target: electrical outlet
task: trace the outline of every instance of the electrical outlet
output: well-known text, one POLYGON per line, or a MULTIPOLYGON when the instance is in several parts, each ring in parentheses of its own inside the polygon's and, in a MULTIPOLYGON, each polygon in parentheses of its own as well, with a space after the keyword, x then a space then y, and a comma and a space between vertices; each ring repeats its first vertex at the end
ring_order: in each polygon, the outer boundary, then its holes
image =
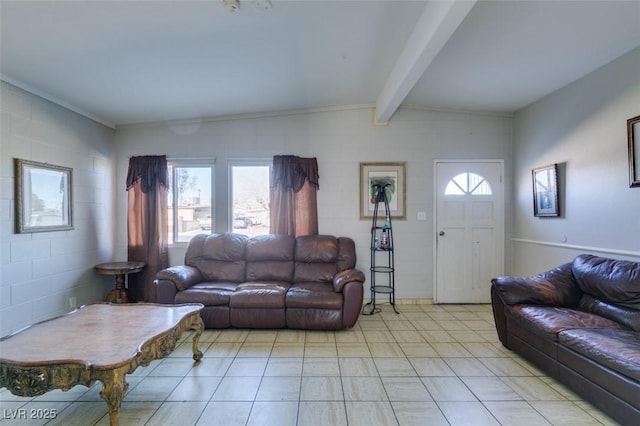
POLYGON ((71 296, 73 297, 69 297, 69 307, 71 308, 75 308, 77 305, 77 301, 75 296, 71 296))

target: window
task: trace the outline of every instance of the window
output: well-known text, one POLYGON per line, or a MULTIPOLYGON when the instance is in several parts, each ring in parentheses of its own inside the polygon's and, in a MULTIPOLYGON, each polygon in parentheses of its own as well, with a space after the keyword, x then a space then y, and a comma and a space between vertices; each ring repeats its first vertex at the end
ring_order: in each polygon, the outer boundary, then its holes
POLYGON ((234 232, 251 236, 269 233, 270 227, 270 216, 269 201, 271 165, 270 161, 248 162, 231 163, 230 172, 230 184, 231 188, 230 211, 231 224, 230 228, 234 232))
POLYGON ((211 232, 214 224, 212 200, 212 194, 213 160, 204 161, 170 160, 168 164, 169 185, 168 202, 168 232, 170 244, 189 242, 192 237, 204 231, 211 232))
POLYGON ((445 191, 445 195, 491 195, 492 191, 491 187, 484 177, 474 173, 461 173, 453 178, 447 185, 445 191))

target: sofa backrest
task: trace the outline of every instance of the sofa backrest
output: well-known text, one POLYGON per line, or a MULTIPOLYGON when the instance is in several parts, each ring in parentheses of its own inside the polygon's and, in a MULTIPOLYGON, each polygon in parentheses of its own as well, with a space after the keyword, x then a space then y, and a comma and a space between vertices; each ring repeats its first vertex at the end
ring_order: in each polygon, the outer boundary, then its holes
POLYGON ((579 305, 581 309, 609 318, 635 330, 640 330, 640 263, 606 258, 590 255, 580 255, 575 258, 572 264, 572 272, 579 287, 584 293, 579 305))
POLYGON ((268 234, 250 238, 247 242, 246 249, 246 281, 282 281, 291 282, 293 277, 294 265, 294 252, 295 238, 287 235, 268 234))
POLYGON ((602 301, 607 302, 640 310, 640 263, 606 258, 590 255, 579 255, 573 260, 572 270, 575 278, 582 291, 602 301))
POLYGON ((191 266, 197 268, 202 273, 203 278, 207 281, 245 282, 246 256, 246 244, 249 238, 241 234, 230 233, 214 234, 201 234, 192 238, 187 249, 185 257, 185 265, 191 266))
POLYGON ((296 237, 272 234, 261 235, 250 238, 241 234, 229 233, 215 234, 199 234, 191 239, 185 257, 185 265, 198 268, 206 281, 221 281, 234 282, 257 281, 318 282, 332 283, 334 275, 343 270, 354 268, 356 263, 355 244, 351 238, 322 235, 296 237))
POLYGON ((338 271, 339 247, 337 238, 332 236, 318 236, 304 236, 296 238, 295 251, 295 266, 293 283, 307 282, 333 282, 333 277, 338 271))
POLYGON ((347 270, 348 269, 352 269, 356 267, 356 255, 355 242, 351 238, 345 237, 337 237, 338 247, 338 253, 337 266, 339 271, 347 270))

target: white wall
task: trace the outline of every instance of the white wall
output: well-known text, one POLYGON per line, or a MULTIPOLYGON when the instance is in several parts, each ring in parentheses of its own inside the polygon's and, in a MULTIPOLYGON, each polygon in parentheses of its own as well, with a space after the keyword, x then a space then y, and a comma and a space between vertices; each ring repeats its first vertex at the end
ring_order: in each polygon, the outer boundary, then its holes
POLYGON ((113 130, 59 106, 1 81, 0 108, 2 116, 0 140, 0 337, 35 322, 70 311, 69 298, 73 296, 81 304, 102 300, 106 291, 113 287, 113 278, 97 276, 93 270, 94 264, 112 260, 115 234, 114 206, 114 167, 113 130), (73 168, 73 230, 67 231, 14 234, 14 157, 73 168))
POLYGON ((585 252, 611 257, 638 261, 640 257, 640 188, 629 188, 626 123, 627 119, 640 115, 640 47, 626 55, 518 112, 514 120, 514 210, 513 273, 523 275, 540 272, 585 252), (533 218, 531 168, 558 162, 560 168, 561 218, 533 218))
MULTIPOLYGON (((510 173, 511 143, 511 117, 465 113, 400 109, 393 118, 389 127, 372 127, 371 122, 371 109, 366 106, 313 112, 220 120, 177 122, 125 127, 116 131, 117 175, 117 246, 120 255, 126 255, 126 197, 124 181, 130 156, 166 154, 171 157, 216 157, 216 232, 226 232, 228 220, 228 163, 230 159, 249 158, 271 158, 279 153, 318 157, 321 189, 318 194, 320 233, 352 237, 356 242, 359 268, 369 273, 369 221, 359 221, 359 163, 375 161, 407 161, 407 221, 393 221, 396 252, 396 296, 400 299, 431 299, 433 294, 433 159, 504 159, 507 177, 510 173), (427 212, 428 221, 417 221, 417 211, 427 212)), ((173 249, 170 253, 170 263, 183 264, 184 251, 173 249)), ((510 216, 507 215, 507 236, 509 232, 510 216)))

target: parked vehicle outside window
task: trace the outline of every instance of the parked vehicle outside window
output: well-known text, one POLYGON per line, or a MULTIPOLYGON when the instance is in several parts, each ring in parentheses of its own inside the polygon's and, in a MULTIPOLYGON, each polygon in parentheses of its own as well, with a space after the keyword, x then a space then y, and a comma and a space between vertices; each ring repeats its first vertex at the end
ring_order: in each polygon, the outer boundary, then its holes
POLYGON ((168 166, 169 185, 168 198, 168 235, 170 244, 188 243, 192 237, 204 231, 212 231, 212 214, 213 210, 212 195, 212 187, 213 167, 212 160, 204 161, 170 160, 168 166))
POLYGON ((199 219, 199 222, 201 230, 210 230, 212 229, 211 218, 210 216, 207 216, 207 218, 199 219))
POLYGON ((231 165, 231 207, 231 222, 232 231, 250 236, 265 234, 269 232, 270 215, 269 204, 271 161, 258 162, 254 161, 238 161, 231 165))

